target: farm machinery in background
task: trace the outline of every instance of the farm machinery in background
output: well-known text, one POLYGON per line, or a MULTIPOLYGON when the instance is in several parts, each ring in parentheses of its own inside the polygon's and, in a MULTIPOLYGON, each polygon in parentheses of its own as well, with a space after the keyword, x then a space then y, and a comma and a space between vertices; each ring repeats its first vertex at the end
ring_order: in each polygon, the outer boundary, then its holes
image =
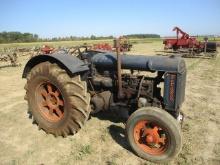
POLYGON ((33 119, 33 123, 37 124, 39 128, 48 133, 58 136, 74 135, 80 130, 89 118, 89 115, 97 113, 101 111, 108 111, 111 109, 122 109, 128 114, 128 118, 126 126, 126 132, 129 144, 136 154, 144 159, 156 162, 165 162, 174 158, 181 150, 182 144, 182 140, 180 124, 183 120, 183 115, 180 109, 185 97, 186 70, 185 61, 181 57, 169 56, 171 57, 137 55, 133 56, 120 53, 120 42, 116 40, 116 52, 102 52, 93 50, 86 47, 84 51, 75 56, 65 52, 61 53, 45 54, 39 55, 32 58, 28 61, 24 69, 22 77, 28 79, 25 86, 26 94, 25 98, 29 104, 28 113, 33 119))
POLYGON ((92 49, 99 51, 113 51, 113 47, 108 43, 97 43, 99 44, 94 44, 92 47, 92 49))
POLYGON ((55 48, 52 47, 47 45, 43 45, 41 49, 40 48, 41 54, 52 54, 55 49, 55 48))
MULTIPOLYGON (((41 47, 26 48, 22 48, 16 49, 16 52, 20 54, 21 52, 22 54, 22 56, 30 55, 31 58, 38 55, 43 54, 49 55, 49 54, 66 52, 66 53, 74 55, 80 54, 84 52, 89 50, 97 53, 98 52, 115 52, 116 50, 116 40, 113 40, 113 47, 111 44, 107 43, 96 43, 98 44, 89 45, 86 43, 83 44, 83 45, 68 47, 60 47, 56 48, 48 45, 44 45, 41 47)), ((122 36, 118 38, 119 42, 120 50, 122 52, 126 52, 131 50, 132 45, 127 37, 122 36)))
POLYGON ((107 51, 116 51, 116 41, 119 41, 120 51, 123 52, 127 52, 131 50, 132 46, 132 45, 129 40, 126 36, 121 36, 117 39, 114 39, 113 42, 113 46, 109 45, 111 44, 105 43, 94 44, 93 47, 94 50, 107 51))
POLYGON ((204 38, 204 42, 198 41, 196 37, 193 37, 188 34, 177 27, 174 27, 173 31, 176 31, 176 38, 168 38, 164 39, 163 44, 165 45, 164 48, 166 50, 172 50, 171 52, 167 51, 165 52, 172 53, 178 53, 182 55, 184 57, 196 57, 200 56, 209 57, 215 57, 217 53, 217 43, 215 42, 208 42, 208 38, 206 37, 204 38))
MULTIPOLYGON (((82 45, 78 46, 74 46, 67 48, 56 48, 56 49, 52 47, 47 45, 43 45, 38 54, 52 54, 60 51, 64 51, 70 54, 78 54, 89 50, 95 52, 114 52, 116 51, 116 39, 114 39, 113 42, 113 46, 110 45, 112 44, 106 43, 99 43, 91 45, 89 45, 85 43, 82 45)), ((122 52, 126 52, 131 50, 132 46, 132 45, 127 37, 123 36, 120 36, 117 40, 119 42, 120 50, 118 51, 122 52)))
MULTIPOLYGON (((127 52, 131 50, 132 46, 131 42, 129 41, 128 37, 124 36, 120 36, 118 40, 119 40, 120 51, 123 52, 127 52)), ((113 43, 115 50, 116 48, 117 39, 114 39, 113 43)))
POLYGON ((0 61, 5 62, 9 62, 12 64, 7 66, 17 67, 15 66, 21 66, 20 62, 19 64, 18 61, 18 56, 16 51, 14 50, 16 49, 9 49, 5 48, 4 50, 0 52, 0 61))

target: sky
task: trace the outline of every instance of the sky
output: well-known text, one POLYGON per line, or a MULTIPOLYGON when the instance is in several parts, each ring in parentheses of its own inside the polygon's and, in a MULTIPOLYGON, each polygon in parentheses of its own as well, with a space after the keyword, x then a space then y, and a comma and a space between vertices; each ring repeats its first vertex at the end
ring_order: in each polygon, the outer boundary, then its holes
POLYGON ((0 0, 0 32, 5 31, 15 31, 35 33, 44 38, 72 36, 88 36, 92 35, 103 36, 112 35, 116 36, 128 34, 138 34, 149 33, 158 34, 162 36, 171 36, 176 34, 172 30, 173 26, 178 26, 191 35, 220 35, 220 0, 184 0, 180 1, 176 0, 76 0, 0 0))

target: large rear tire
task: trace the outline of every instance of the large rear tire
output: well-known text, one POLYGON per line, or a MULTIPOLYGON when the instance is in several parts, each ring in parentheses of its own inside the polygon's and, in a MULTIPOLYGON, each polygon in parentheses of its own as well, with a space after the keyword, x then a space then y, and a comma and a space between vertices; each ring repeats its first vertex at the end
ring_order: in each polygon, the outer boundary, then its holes
POLYGON ((49 62, 44 62, 35 66, 30 72, 27 77, 27 82, 25 86, 26 92, 25 98, 27 99, 29 107, 29 112, 33 119, 33 123, 36 123, 38 125, 39 129, 43 129, 46 133, 50 133, 56 136, 60 136, 60 135, 65 137, 70 134, 74 134, 83 126, 85 122, 88 118, 91 110, 90 105, 90 96, 87 92, 87 87, 86 82, 82 81, 79 74, 74 77, 70 77, 65 70, 61 69, 56 63, 52 64, 49 62))
POLYGON ((182 141, 180 128, 176 120, 167 112, 158 108, 154 107, 146 107, 138 110, 133 113, 129 118, 127 122, 126 128, 128 141, 131 147, 137 155, 147 160, 154 162, 166 162, 172 159, 180 152, 182 145, 182 141))

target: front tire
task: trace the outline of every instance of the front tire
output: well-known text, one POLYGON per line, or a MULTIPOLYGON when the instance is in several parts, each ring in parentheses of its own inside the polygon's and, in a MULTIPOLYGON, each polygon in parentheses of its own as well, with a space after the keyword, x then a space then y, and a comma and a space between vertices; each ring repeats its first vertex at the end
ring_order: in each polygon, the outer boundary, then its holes
POLYGON ((61 69, 57 64, 52 64, 49 62, 44 62, 35 66, 30 72, 27 77, 27 84, 25 85, 26 93, 25 99, 27 99, 29 106, 29 112, 33 118, 33 122, 38 125, 39 129, 43 129, 46 133, 50 133, 56 136, 60 136, 60 135, 65 137, 70 134, 74 134, 83 126, 85 122, 88 118, 91 110, 90 105, 90 96, 87 92, 87 87, 86 82, 80 80, 80 75, 76 75, 75 77, 70 77, 65 70, 61 69))
POLYGON ((158 108, 154 107, 144 107, 134 112, 129 118, 127 122, 126 129, 128 141, 131 147, 137 155, 147 160, 154 162, 166 162, 172 159, 180 152, 182 145, 182 141, 181 132, 178 124, 176 120, 167 112, 158 108))

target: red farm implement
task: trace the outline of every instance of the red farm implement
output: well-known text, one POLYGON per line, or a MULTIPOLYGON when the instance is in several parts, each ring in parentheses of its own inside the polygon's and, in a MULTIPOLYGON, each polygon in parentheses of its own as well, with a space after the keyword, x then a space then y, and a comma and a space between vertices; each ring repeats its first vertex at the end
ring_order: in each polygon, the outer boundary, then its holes
MULTIPOLYGON (((116 51, 116 39, 114 39, 113 42, 113 48, 110 44, 106 43, 102 43, 96 44, 93 46, 93 50, 104 51, 112 51, 110 52, 116 51)), ((132 46, 132 45, 127 37, 123 36, 120 36, 117 40, 119 41, 120 51, 121 52, 127 52, 131 50, 132 46)))
POLYGON ((196 37, 193 37, 188 34, 177 27, 174 27, 173 31, 176 31, 176 37, 174 38, 168 38, 164 39, 163 44, 165 45, 164 48, 166 50, 173 49, 172 54, 173 52, 177 53, 181 53, 183 57, 192 57, 205 56, 212 57, 216 55, 217 46, 216 42, 208 42, 208 38, 206 37, 204 38, 204 42, 198 41, 196 37))
POLYGON ((93 48, 91 48, 95 50, 108 51, 113 51, 113 49, 111 45, 107 43, 100 43, 93 45, 93 48))
POLYGON ((41 52, 45 54, 50 54, 56 49, 47 45, 43 45, 41 49, 41 52))

